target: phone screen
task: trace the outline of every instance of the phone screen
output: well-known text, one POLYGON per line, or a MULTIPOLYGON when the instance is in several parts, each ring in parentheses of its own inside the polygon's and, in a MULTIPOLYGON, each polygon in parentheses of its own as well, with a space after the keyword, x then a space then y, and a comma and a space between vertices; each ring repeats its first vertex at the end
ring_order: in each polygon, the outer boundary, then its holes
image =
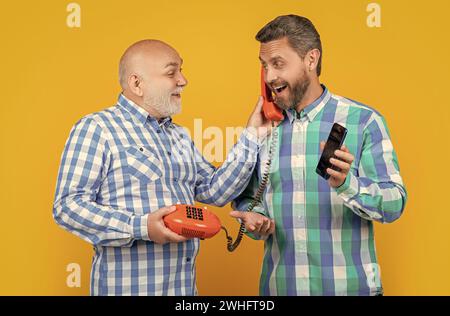
POLYGON ((347 132, 346 128, 336 123, 335 123, 332 128, 318 164, 316 170, 317 173, 324 178, 327 179, 331 176, 326 172, 327 168, 331 168, 335 170, 340 170, 329 162, 330 158, 335 157, 334 152, 341 147, 344 141, 347 132))

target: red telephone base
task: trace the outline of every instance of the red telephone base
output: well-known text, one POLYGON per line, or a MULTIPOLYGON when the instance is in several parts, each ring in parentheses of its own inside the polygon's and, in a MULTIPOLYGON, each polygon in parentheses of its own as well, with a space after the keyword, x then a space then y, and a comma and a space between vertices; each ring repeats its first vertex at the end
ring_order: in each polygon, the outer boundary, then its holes
POLYGON ((207 209, 204 209, 190 205, 177 204, 176 206, 177 210, 167 215, 163 219, 166 227, 178 234, 187 238, 202 238, 200 239, 210 238, 217 234, 221 228, 221 223, 218 217, 207 209))

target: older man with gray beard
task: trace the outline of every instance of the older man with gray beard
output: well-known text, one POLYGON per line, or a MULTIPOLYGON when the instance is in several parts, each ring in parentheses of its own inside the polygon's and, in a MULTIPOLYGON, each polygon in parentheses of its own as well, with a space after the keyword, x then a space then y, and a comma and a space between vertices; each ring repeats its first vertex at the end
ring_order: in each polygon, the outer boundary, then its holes
MULTIPOLYGON (((92 265, 91 280, 91 295, 197 295, 195 280, 195 261, 199 246, 199 239, 187 239, 171 231, 164 225, 163 217, 175 210, 174 204, 192 204, 196 201, 219 206, 224 205, 238 196, 247 185, 257 160, 257 154, 270 122, 265 121, 261 113, 262 99, 259 100, 245 130, 221 167, 215 168, 198 152, 186 131, 172 122, 172 116, 181 111, 181 93, 188 82, 180 70, 183 62, 176 50, 159 40, 144 40, 134 44, 126 50, 120 61, 119 72, 120 83, 123 90, 116 105, 105 110, 85 116, 75 124, 66 143, 58 176, 53 212, 54 218, 59 225, 93 245, 95 252, 92 265)), ((253 223, 257 230, 266 230, 270 225, 264 216, 254 213, 253 223)))

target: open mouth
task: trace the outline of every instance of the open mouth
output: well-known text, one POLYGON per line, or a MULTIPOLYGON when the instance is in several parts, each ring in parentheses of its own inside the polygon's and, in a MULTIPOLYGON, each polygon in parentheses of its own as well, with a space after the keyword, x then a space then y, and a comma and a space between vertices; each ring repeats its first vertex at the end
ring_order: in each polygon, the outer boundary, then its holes
POLYGON ((273 91, 277 94, 280 94, 287 86, 287 84, 283 85, 282 85, 275 87, 273 87, 273 91))
POLYGON ((173 93, 172 96, 179 98, 181 97, 181 94, 179 93, 173 93))

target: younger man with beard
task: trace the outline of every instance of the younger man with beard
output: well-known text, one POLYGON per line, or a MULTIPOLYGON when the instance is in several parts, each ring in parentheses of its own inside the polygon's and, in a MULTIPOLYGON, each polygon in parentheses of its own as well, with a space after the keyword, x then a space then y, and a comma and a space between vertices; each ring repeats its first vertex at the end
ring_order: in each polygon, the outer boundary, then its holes
MULTIPOLYGON (((246 225, 249 235, 256 239, 265 239, 265 253, 260 282, 260 295, 382 295, 382 289, 375 248, 373 222, 390 223, 399 218, 406 204, 406 191, 401 178, 397 160, 384 118, 375 110, 357 102, 332 94, 325 86, 320 84, 322 49, 320 37, 312 23, 304 17, 290 15, 278 17, 260 30, 255 38, 261 43, 259 58, 265 70, 266 83, 273 89, 276 104, 284 110, 284 119, 278 127, 278 146, 274 153, 269 181, 264 193, 261 205, 253 209, 275 221, 275 230, 260 229, 255 233, 253 227, 246 225), (344 146, 335 152, 336 158, 329 161, 341 171, 327 170, 331 177, 326 181, 315 172, 326 139, 335 121, 349 129, 344 146)), ((263 160, 258 162, 250 184, 240 197, 233 202, 234 211, 230 214, 247 222, 248 212, 244 212, 255 193, 267 163, 263 160)), ((267 156, 267 148, 262 147, 259 158, 267 156)))

